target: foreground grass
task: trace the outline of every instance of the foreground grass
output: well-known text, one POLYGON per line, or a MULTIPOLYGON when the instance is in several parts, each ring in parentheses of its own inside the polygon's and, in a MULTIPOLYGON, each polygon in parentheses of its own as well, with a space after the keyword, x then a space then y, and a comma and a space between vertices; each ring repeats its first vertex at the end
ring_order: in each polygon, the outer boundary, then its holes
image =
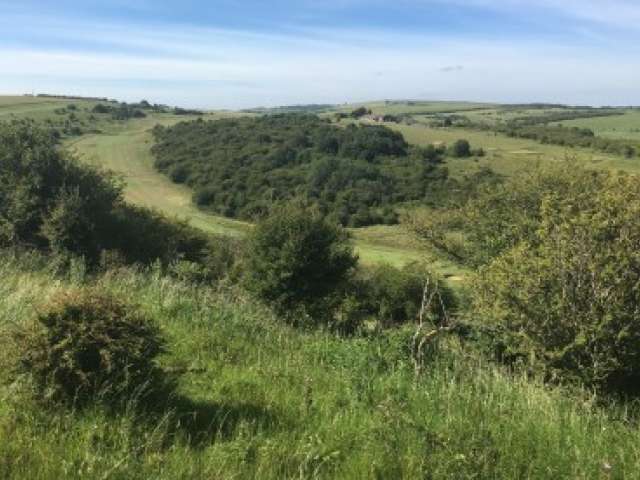
POLYGON ((16 386, 0 386, 0 478, 13 479, 106 478, 112 479, 239 478, 281 479, 296 478, 357 479, 438 478, 640 478, 640 431, 622 408, 603 410, 589 395, 548 388, 534 381, 508 375, 453 338, 432 349, 422 378, 415 380, 408 350, 412 329, 344 339, 320 332, 302 332, 283 325, 263 308, 231 292, 176 283, 154 271, 121 270, 88 280, 79 267, 63 278, 55 277, 48 267, 23 258, 18 261, 5 257, 0 265, 0 329, 25 321, 56 289, 89 282, 140 305, 143 310, 158 321, 170 341, 170 352, 163 360, 165 368, 184 372, 176 397, 167 400, 166 410, 145 413, 132 402, 129 411, 116 414, 97 409, 79 412, 42 410, 24 398, 16 386))

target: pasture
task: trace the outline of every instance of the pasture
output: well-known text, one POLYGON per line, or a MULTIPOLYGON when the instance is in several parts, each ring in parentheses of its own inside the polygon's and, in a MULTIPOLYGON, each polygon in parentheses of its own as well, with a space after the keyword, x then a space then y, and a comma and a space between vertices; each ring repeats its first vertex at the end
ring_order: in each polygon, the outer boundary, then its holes
POLYGON ((595 135, 616 139, 630 139, 640 141, 640 109, 634 109, 632 110, 627 110, 624 115, 620 116, 604 117, 566 121, 559 123, 565 126, 570 127, 588 128, 594 131, 595 135))

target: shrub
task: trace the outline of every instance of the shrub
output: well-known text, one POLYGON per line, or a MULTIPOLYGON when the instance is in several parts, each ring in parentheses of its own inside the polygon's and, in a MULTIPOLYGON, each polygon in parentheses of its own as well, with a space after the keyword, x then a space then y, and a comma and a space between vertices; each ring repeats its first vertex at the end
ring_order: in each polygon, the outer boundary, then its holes
POLYGON ((450 148, 450 156, 457 158, 462 158, 471 156, 471 147, 469 142, 464 139, 460 139, 453 143, 450 148))
POLYGON ((316 320, 329 318, 334 307, 334 297, 357 262, 347 232, 339 226, 330 223, 316 211, 297 205, 277 207, 267 219, 257 225, 248 242, 246 284, 248 289, 276 309, 279 313, 288 315, 297 313, 302 309, 316 320))
POLYGON ((122 200, 122 185, 115 175, 80 163, 57 147, 50 133, 28 122, 18 122, 10 124, 0 124, 0 246, 26 246, 57 254, 82 256, 90 266, 98 265, 102 251, 117 251, 129 263, 150 264, 159 259, 165 266, 177 259, 193 262, 205 262, 218 254, 210 249, 220 247, 221 242, 212 242, 208 236, 182 222, 169 219, 154 210, 128 205, 122 200))
POLYGON ((635 389, 640 385, 640 292, 638 288, 640 281, 640 226, 637 221, 640 211, 640 180, 636 177, 618 177, 609 175, 590 185, 584 182, 575 183, 572 188, 561 193, 547 193, 541 202, 539 227, 531 239, 520 242, 481 271, 475 284, 473 313, 496 330, 496 338, 505 358, 519 358, 551 377, 575 380, 601 389, 621 391, 635 389))
POLYGON ((601 187, 605 174, 587 170, 571 161, 558 166, 549 166, 522 170, 519 174, 503 182, 491 172, 485 172, 465 183, 451 185, 453 191, 459 190, 459 201, 454 197, 452 203, 461 203, 460 207, 430 211, 425 215, 415 213, 406 217, 405 222, 417 235, 462 263, 475 267, 483 265, 524 241, 535 244, 541 221, 540 211, 544 198, 551 194, 573 196, 577 205, 589 203, 601 187))
POLYGON ((28 122, 16 122, 9 124, 0 125, 0 243, 7 245, 27 245, 53 250, 64 248, 93 260, 97 258, 101 249, 108 248, 109 238, 107 234, 111 226, 110 216, 114 205, 121 201, 121 185, 113 175, 88 166, 80 165, 58 148, 49 132, 28 122))
POLYGON ((433 299, 426 314, 431 322, 440 324, 447 313, 455 309, 456 304, 455 299, 450 289, 424 265, 417 263, 413 263, 401 268, 397 268, 386 264, 366 269, 362 269, 359 273, 358 285, 359 295, 366 309, 370 314, 375 315, 384 326, 391 326, 416 320, 420 313, 425 287, 428 287, 428 292, 438 291, 439 297, 433 299))
POLYGON ((157 327, 130 305, 109 295, 90 289, 61 292, 43 308, 32 325, 15 331, 12 336, 16 353, 14 372, 18 374, 26 374, 32 381, 36 398, 42 401, 82 405, 92 402, 114 404, 128 399, 132 394, 142 398, 164 387, 166 380, 157 363, 157 357, 165 350, 165 343, 157 327))

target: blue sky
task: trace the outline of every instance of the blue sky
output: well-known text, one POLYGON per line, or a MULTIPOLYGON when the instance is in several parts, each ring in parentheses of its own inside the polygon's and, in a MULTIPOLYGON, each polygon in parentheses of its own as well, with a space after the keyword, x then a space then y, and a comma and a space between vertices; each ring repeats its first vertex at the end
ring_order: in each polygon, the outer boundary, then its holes
POLYGON ((131 101, 143 98, 156 102, 206 108, 231 108, 309 103, 338 103, 380 99, 483 100, 505 102, 541 101, 601 105, 640 104, 640 0, 180 0, 114 0, 0 1, 0 93, 48 92, 108 96, 131 101))

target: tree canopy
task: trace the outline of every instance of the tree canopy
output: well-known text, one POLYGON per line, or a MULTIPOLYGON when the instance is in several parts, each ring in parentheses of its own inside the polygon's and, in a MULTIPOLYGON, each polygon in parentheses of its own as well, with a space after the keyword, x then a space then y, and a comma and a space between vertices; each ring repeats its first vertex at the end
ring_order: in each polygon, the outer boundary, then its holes
POLYGON ((322 213, 347 226, 360 226, 382 223, 395 223, 397 219, 394 207, 405 202, 422 200, 448 177, 447 169, 441 165, 444 149, 410 147, 401 134, 383 126, 349 126, 341 128, 313 115, 289 114, 247 118, 184 122, 169 128, 158 127, 154 131, 157 142, 153 149, 156 168, 170 177, 174 182, 185 183, 194 189, 194 201, 200 206, 226 216, 251 220, 262 217, 273 202, 301 197, 314 203, 322 213))

